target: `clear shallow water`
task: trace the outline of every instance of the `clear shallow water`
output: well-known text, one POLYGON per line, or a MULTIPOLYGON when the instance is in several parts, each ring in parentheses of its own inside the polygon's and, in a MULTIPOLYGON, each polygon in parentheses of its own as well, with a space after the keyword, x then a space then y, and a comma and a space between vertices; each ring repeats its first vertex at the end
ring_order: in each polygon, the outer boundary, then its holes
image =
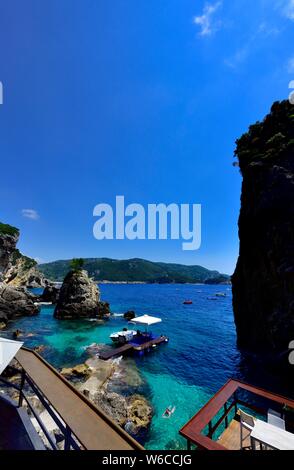
MULTIPOLYGON (((232 298, 230 286, 188 285, 131 285, 105 284, 100 286, 102 299, 110 302, 112 312, 122 313, 130 309, 135 310, 137 315, 145 313, 161 317, 163 322, 153 327, 152 332, 169 336, 170 342, 139 358, 123 360, 125 364, 134 368, 134 378, 127 380, 117 377, 117 389, 124 393, 144 393, 153 404, 154 414, 149 432, 144 444, 147 449, 170 449, 185 448, 185 441, 177 434, 182 425, 232 376, 275 390, 281 390, 285 386, 270 373, 262 369, 255 358, 244 357, 236 347, 236 337, 231 304, 232 298), (176 406, 176 410, 169 420, 161 417, 168 405, 176 406), (208 300, 217 292, 227 293, 225 298, 220 297, 216 300, 208 300), (184 299, 193 299, 193 305, 183 306, 184 299), (143 380, 138 381, 136 371, 137 366, 143 380)), ((31 332, 35 336, 25 337, 25 345, 32 347, 42 344, 48 346, 43 355, 49 362, 58 367, 80 363, 88 357, 84 348, 92 343, 111 343, 108 336, 113 332, 121 329, 128 324, 121 316, 114 316, 103 324, 87 320, 75 321, 62 321, 53 319, 53 307, 43 307, 40 316, 20 319, 11 324, 5 335, 18 328, 26 334, 31 332)))

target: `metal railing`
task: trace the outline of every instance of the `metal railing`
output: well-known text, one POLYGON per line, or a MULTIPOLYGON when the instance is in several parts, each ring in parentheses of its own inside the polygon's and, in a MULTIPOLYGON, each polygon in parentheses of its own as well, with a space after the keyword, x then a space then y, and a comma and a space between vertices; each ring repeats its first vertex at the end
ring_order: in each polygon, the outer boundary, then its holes
POLYGON ((20 385, 17 385, 6 379, 0 375, 0 381, 4 383, 6 386, 18 391, 19 395, 18 400, 18 407, 22 407, 25 400, 28 408, 36 420, 46 439, 52 450, 61 450, 61 445, 59 448, 56 441, 52 435, 47 429, 39 415, 30 402, 30 397, 25 390, 27 385, 38 399, 55 423, 63 438, 60 442, 64 441, 63 450, 80 450, 81 446, 69 427, 68 425, 64 424, 62 420, 43 394, 38 388, 37 386, 26 373, 24 369, 20 370, 10 366, 10 370, 15 374, 21 374, 20 385))

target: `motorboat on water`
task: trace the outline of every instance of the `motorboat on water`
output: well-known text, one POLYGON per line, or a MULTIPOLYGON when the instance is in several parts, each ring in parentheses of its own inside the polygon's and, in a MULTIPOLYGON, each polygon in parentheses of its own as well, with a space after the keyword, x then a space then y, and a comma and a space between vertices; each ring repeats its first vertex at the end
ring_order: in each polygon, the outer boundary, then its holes
POLYGON ((193 304, 192 300, 186 300, 182 303, 185 305, 192 305, 193 304))
POLYGON ((217 297, 224 297, 222 298, 226 297, 226 293, 220 292, 219 292, 214 295, 217 297))
POLYGON ((110 335, 110 339, 115 343, 125 343, 131 341, 136 334, 137 336, 137 331, 124 329, 124 330, 117 332, 113 333, 110 335))
POLYGON ((155 324, 159 323, 162 321, 160 318, 154 317, 147 315, 142 316, 133 318, 130 322, 132 325, 143 326, 145 327, 145 331, 135 330, 130 330, 126 327, 121 331, 115 332, 110 335, 110 339, 115 343, 124 344, 133 341, 133 340, 137 342, 142 343, 146 342, 152 339, 153 337, 152 333, 148 331, 148 327, 155 324))

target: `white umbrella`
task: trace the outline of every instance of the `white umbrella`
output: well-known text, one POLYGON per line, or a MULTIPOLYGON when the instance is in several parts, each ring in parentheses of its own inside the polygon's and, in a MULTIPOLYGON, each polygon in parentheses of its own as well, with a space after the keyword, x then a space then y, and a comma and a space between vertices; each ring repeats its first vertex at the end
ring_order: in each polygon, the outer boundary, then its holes
POLYGON ((131 321, 131 323, 139 325, 144 325, 146 328, 146 330, 148 326, 162 322, 163 321, 159 318, 150 316, 145 314, 145 315, 138 317, 133 318, 131 321))
POLYGON ((15 341, 0 337, 0 374, 1 374, 16 354, 23 344, 23 342, 15 341))

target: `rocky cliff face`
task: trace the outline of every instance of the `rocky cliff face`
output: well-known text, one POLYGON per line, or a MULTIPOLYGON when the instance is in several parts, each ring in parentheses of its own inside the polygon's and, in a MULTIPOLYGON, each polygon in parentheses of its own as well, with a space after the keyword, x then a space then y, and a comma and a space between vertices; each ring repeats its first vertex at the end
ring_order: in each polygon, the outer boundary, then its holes
POLYGON ((0 223, 0 282, 4 282, 9 285, 18 287, 22 286, 31 287, 44 287, 47 283, 44 275, 38 270, 36 261, 26 256, 22 255, 16 247, 20 234, 18 229, 7 224, 0 223))
POLYGON ((243 178, 239 226, 240 252, 235 272, 232 278, 233 304, 239 345, 250 350, 256 351, 260 350, 273 352, 286 351, 290 341, 294 339, 294 106, 287 101, 273 104, 270 114, 263 121, 250 127, 248 132, 237 141, 236 153, 243 178))
POLYGON ((10 320, 20 316, 35 315, 39 312, 39 308, 34 303, 36 299, 22 286, 33 287, 39 287, 46 284, 44 276, 39 273, 36 267, 36 262, 30 258, 23 256, 16 247, 19 237, 19 230, 7 224, 0 223, 0 329, 4 328, 10 320))
POLYGON ((15 252, 17 243, 19 238, 19 231, 15 228, 6 224, 0 223, 0 281, 3 280, 3 274, 11 267, 13 260, 13 253, 15 252))
POLYGON ((100 293, 97 286, 88 276, 86 271, 78 270, 74 271, 70 271, 65 278, 62 286, 60 290, 59 296, 55 310, 54 315, 56 318, 65 319, 90 318, 97 318, 102 316, 100 312, 100 293))
POLYGON ((20 254, 18 250, 15 250, 12 262, 9 268, 5 272, 3 276, 3 281, 7 284, 18 287, 21 286, 25 286, 30 288, 41 287, 45 287, 48 282, 43 274, 38 271, 37 264, 33 259, 27 257, 20 254))

